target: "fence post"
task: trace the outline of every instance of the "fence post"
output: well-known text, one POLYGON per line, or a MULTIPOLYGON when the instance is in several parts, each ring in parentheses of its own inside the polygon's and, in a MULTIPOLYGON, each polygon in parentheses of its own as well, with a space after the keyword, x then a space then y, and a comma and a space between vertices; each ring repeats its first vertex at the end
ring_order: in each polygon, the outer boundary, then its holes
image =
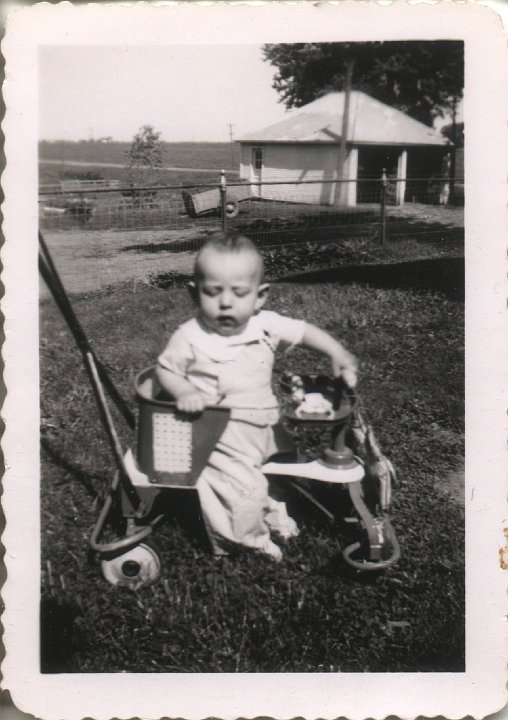
POLYGON ((219 189, 220 189, 221 205, 221 209, 222 229, 224 233, 226 229, 226 178, 224 169, 222 169, 221 172, 220 184, 219 189))
POLYGON ((384 247, 386 240, 386 203, 387 185, 387 181, 386 168, 383 168, 382 172, 381 183, 381 236, 382 244, 384 247))

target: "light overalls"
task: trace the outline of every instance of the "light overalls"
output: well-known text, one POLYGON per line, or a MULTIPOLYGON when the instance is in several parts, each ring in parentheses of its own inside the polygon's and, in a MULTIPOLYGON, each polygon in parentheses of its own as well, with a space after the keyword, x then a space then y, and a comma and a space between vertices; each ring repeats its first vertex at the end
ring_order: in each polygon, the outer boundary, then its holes
POLYGON ((251 547, 278 559, 282 556, 280 549, 270 538, 270 528, 286 538, 298 534, 296 523, 288 516, 285 504, 270 497, 268 481, 260 469, 263 463, 277 451, 273 429, 279 418, 278 405, 270 384, 276 348, 289 348, 302 341, 305 322, 285 317, 270 311, 261 311, 250 319, 244 331, 238 335, 223 337, 202 327, 195 318, 179 327, 157 360, 161 366, 185 378, 206 396, 208 405, 232 409, 230 419, 197 483, 202 513, 215 555, 226 555, 231 542, 251 547))

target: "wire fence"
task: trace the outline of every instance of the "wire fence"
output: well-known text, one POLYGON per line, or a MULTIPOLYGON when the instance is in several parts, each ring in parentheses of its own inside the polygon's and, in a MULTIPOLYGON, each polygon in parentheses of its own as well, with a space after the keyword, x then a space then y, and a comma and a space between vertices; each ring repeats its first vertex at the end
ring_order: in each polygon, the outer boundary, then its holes
POLYGON ((401 217, 412 217, 416 220, 426 212, 422 205, 447 207, 450 202, 450 183, 446 178, 422 179, 377 178, 361 180, 227 183, 224 174, 216 185, 137 187, 120 187, 118 181, 64 181, 58 185, 41 187, 39 195, 39 221, 42 230, 78 230, 82 232, 97 230, 126 230, 160 228, 183 232, 186 237, 193 229, 225 229, 236 228, 253 232, 262 245, 279 244, 289 234, 305 241, 311 233, 313 239, 339 239, 350 234, 370 235, 374 233, 386 239, 389 225, 401 217))
POLYGON ((57 185, 41 187, 39 194, 39 212, 40 228, 46 236, 71 292, 96 289, 115 282, 119 278, 133 279, 157 272, 163 258, 172 258, 165 263, 176 273, 185 273, 192 265, 189 258, 216 230, 237 231, 248 236, 261 248, 297 248, 310 243, 314 247, 331 243, 358 249, 409 240, 440 243, 447 239, 463 240, 462 184, 457 181, 453 189, 446 178, 421 179, 369 178, 354 181, 228 182, 223 172, 216 184, 170 185, 151 187, 121 187, 118 181, 66 180, 57 185))

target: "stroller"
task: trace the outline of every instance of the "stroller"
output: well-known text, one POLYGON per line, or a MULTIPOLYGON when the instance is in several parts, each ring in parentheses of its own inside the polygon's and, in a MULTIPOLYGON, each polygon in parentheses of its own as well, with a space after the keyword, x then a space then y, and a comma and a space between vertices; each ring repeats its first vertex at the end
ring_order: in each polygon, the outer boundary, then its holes
MULTIPOLYGON (((91 346, 73 311, 43 238, 39 233, 39 269, 70 329, 82 354, 114 456, 117 468, 103 506, 90 537, 90 548, 100 556, 103 575, 110 584, 136 588, 157 581, 161 572, 161 563, 156 551, 145 541, 165 518, 164 506, 175 489, 194 491, 198 479, 229 420, 229 409, 210 407, 197 415, 178 412, 174 400, 159 387, 153 366, 143 370, 134 381, 138 410, 137 419, 116 388, 91 346), (129 428, 136 433, 136 444, 125 452, 121 446, 105 392, 118 408, 129 428), (102 541, 105 528, 114 516, 120 516, 121 531, 110 541, 102 541)), ((330 441, 316 460, 305 461, 282 424, 275 427, 275 436, 278 452, 261 469, 273 481, 288 485, 334 522, 341 522, 351 530, 352 540, 341 552, 346 563, 357 571, 381 571, 395 563, 400 557, 400 548, 390 521, 391 487, 395 473, 390 461, 382 454, 371 427, 360 412, 358 398, 341 380, 322 376, 287 374, 281 380, 283 418, 304 434, 308 428, 330 433, 330 441), (345 514, 342 501, 327 507, 318 497, 319 486, 336 489, 348 500, 345 514)))

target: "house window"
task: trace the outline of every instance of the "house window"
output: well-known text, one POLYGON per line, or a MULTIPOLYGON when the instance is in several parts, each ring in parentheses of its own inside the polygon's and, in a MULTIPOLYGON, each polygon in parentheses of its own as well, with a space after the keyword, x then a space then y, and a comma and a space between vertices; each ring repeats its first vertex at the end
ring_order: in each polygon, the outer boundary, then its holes
POLYGON ((263 147, 255 147, 252 149, 253 161, 253 165, 255 170, 261 170, 263 162, 263 147))

